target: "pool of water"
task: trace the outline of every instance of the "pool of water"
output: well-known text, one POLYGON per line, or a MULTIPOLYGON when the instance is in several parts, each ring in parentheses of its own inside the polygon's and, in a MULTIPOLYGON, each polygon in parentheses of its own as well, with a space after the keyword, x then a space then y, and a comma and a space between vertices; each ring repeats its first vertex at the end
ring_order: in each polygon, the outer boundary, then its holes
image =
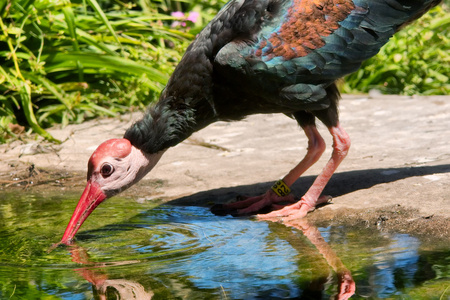
POLYGON ((450 299, 450 246, 440 241, 426 243, 410 235, 399 233, 386 233, 375 229, 340 226, 316 227, 306 221, 285 225, 276 223, 256 221, 252 219, 215 216, 206 207, 161 205, 155 201, 112 198, 98 208, 80 229, 75 246, 60 246, 49 252, 50 246, 60 240, 79 196, 71 193, 44 195, 0 192, 0 299, 294 299, 328 299, 345 294, 345 290, 356 288, 353 299, 450 299))

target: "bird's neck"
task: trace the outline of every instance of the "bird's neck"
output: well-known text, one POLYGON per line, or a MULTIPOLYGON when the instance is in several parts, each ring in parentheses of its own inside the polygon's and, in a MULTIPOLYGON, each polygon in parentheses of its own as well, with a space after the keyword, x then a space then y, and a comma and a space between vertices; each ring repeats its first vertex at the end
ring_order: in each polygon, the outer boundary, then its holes
POLYGON ((161 98, 157 104, 149 109, 142 119, 133 124, 125 133, 124 138, 128 139, 136 148, 140 149, 146 153, 153 154, 167 149, 176 145, 188 137, 194 132, 208 125, 214 121, 214 116, 209 106, 199 103, 193 107, 189 105, 189 100, 170 98, 161 98))
POLYGON ((188 48, 185 54, 172 75, 157 104, 149 109, 145 116, 128 129, 124 136, 136 147, 148 153, 155 153, 168 148, 174 146, 188 137, 194 132, 210 124, 218 119, 214 101, 213 92, 211 52, 212 42, 206 42, 210 38, 208 32, 203 32, 188 48))

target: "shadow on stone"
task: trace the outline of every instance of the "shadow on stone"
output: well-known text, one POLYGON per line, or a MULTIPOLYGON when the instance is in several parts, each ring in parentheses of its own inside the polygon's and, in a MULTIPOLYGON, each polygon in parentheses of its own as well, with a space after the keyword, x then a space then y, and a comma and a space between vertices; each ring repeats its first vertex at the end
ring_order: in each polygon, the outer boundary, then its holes
MULTIPOLYGON (((379 169, 363 170, 343 172, 334 174, 332 178, 324 190, 323 194, 338 197, 358 190, 367 189, 380 184, 393 182, 412 177, 429 175, 450 172, 450 164, 443 165, 412 167, 379 169)), ((259 195, 265 193, 271 186, 273 182, 267 182, 241 186, 222 188, 211 190, 201 192, 169 201, 167 204, 174 205, 211 206, 215 204, 225 203, 237 200, 235 199, 241 195, 250 196, 259 195)), ((292 187, 293 192, 300 198, 312 184, 316 176, 306 176, 300 178, 292 187)))

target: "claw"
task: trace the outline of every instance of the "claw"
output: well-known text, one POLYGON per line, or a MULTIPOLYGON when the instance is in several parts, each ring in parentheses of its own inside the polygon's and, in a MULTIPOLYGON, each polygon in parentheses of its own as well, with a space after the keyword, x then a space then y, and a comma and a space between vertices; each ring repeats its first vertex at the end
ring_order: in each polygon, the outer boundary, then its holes
POLYGON ((270 190, 263 195, 252 197, 238 196, 236 202, 225 204, 217 204, 211 207, 211 212, 216 215, 223 216, 229 214, 233 216, 245 216, 254 215, 260 213, 267 213, 271 211, 285 207, 287 205, 277 204, 282 202, 289 203, 293 203, 296 201, 293 195, 281 197, 277 195, 271 190, 270 190))
POLYGON ((276 219, 282 217, 284 221, 288 221, 293 220, 304 218, 308 213, 313 211, 317 208, 325 205, 331 202, 332 198, 333 197, 325 195, 318 198, 316 202, 315 206, 311 206, 307 200, 303 198, 295 204, 287 206, 279 210, 277 210, 267 214, 258 214, 257 218, 261 220, 271 220, 276 219))
POLYGON ((316 204, 315 208, 317 208, 325 206, 329 204, 331 204, 333 197, 329 195, 324 195, 320 197, 319 197, 316 204))

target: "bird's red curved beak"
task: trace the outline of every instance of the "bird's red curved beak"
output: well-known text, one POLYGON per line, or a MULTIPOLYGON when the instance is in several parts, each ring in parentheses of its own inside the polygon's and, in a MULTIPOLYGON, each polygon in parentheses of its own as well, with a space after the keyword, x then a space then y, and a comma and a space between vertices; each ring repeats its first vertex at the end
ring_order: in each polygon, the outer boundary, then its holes
POLYGON ((88 180, 86 187, 78 203, 67 227, 62 238, 61 243, 65 244, 69 244, 77 232, 80 227, 87 218, 91 213, 101 202, 107 198, 97 183, 90 180, 88 180))

